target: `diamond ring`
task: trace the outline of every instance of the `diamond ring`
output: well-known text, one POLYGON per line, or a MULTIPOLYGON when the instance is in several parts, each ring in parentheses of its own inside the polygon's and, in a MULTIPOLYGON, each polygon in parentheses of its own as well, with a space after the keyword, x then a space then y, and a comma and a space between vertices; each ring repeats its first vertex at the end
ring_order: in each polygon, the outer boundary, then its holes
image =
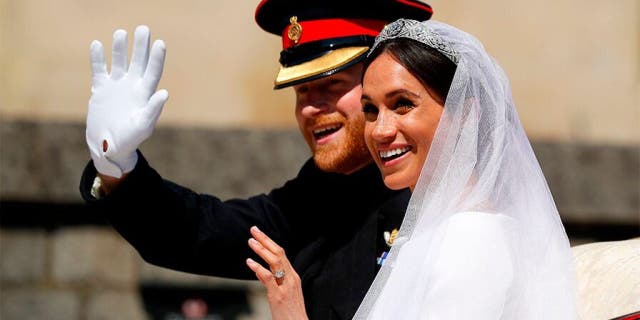
POLYGON ((285 274, 284 270, 278 270, 274 272, 274 276, 276 279, 280 279, 284 278, 285 274))

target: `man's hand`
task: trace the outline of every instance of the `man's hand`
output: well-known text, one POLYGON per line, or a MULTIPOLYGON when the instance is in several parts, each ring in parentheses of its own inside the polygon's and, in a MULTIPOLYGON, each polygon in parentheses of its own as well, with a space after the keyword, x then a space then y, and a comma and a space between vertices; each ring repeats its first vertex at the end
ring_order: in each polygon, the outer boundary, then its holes
POLYGON ((94 164, 98 172, 104 175, 119 178, 125 173, 132 171, 138 160, 136 151, 139 145, 151 135, 169 94, 165 89, 155 92, 163 70, 166 49, 163 40, 155 40, 150 52, 150 32, 146 26, 138 26, 135 32, 131 63, 127 70, 127 33, 123 30, 114 31, 113 41, 111 73, 107 73, 104 50, 102 44, 96 40, 91 43, 90 56, 92 71, 92 94, 89 102, 87 118, 86 139, 94 164))

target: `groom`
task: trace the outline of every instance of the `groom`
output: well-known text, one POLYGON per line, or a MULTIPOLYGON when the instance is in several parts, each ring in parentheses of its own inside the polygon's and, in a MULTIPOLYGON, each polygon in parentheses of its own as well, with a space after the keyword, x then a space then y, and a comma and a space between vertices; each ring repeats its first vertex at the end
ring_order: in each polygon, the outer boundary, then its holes
MULTIPOLYGON (((97 127, 110 127, 101 117, 92 117, 92 112, 112 107, 123 99, 118 91, 109 92, 105 99, 94 99, 102 88, 94 83, 88 119, 98 119, 87 123, 87 142, 92 151, 92 160, 84 170, 80 187, 83 198, 108 219, 115 229, 150 263, 186 272, 242 279, 255 279, 255 275, 244 265, 247 257, 257 259, 247 245, 250 227, 256 225, 284 248, 301 278, 307 311, 311 319, 348 319, 353 316, 379 268, 377 261, 389 248, 382 234, 400 226, 409 196, 407 191, 391 191, 384 186, 379 171, 373 163, 363 140, 364 121, 360 103, 362 67, 361 62, 376 36, 385 24, 401 17, 423 20, 429 19, 432 13, 431 6, 415 0, 370 0, 347 4, 343 1, 301 0, 263 0, 256 9, 255 20, 261 28, 282 38, 281 67, 275 79, 275 89, 292 87, 296 96, 295 114, 300 130, 312 153, 312 158, 305 163, 296 177, 269 192, 246 199, 221 200, 214 196, 199 194, 163 179, 136 148, 131 153, 105 157, 99 155, 109 149, 107 139, 95 131, 97 127), (98 169, 105 167, 125 168, 121 173, 98 169), (123 159, 128 163, 118 163, 116 159, 123 159)), ((127 119, 125 111, 110 115, 119 125, 127 119)), ((119 130, 112 128, 113 140, 118 141, 119 130)), ((160 116, 158 111, 149 118, 160 116)))

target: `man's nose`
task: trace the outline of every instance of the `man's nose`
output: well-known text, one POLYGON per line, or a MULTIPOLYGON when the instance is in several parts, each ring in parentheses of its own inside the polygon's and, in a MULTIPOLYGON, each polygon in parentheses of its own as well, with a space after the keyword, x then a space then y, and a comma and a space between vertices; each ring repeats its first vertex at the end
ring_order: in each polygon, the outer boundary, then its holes
POLYGON ((303 116, 309 118, 314 117, 326 112, 327 108, 326 106, 320 105, 310 104, 306 104, 302 106, 301 112, 303 116))

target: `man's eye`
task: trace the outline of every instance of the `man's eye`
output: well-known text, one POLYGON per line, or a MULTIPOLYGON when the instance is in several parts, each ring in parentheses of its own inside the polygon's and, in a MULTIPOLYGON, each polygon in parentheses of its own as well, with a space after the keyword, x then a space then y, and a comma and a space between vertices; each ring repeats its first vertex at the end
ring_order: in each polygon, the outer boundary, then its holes
POLYGON ((306 86, 301 86, 296 88, 295 87, 295 92, 298 94, 303 94, 307 92, 308 91, 308 87, 306 86))
POLYGON ((339 92, 344 90, 345 88, 345 82, 339 79, 331 79, 326 85, 325 89, 329 91, 335 92, 339 92))

